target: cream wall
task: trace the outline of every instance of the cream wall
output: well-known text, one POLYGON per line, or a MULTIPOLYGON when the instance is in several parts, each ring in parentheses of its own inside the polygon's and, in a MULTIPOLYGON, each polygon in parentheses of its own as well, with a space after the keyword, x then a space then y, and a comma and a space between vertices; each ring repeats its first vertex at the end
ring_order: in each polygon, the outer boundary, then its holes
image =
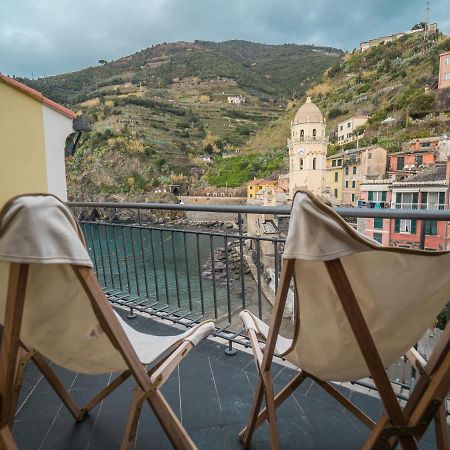
POLYGON ((65 157, 64 152, 65 142, 68 135, 73 132, 73 120, 61 114, 45 105, 43 105, 43 113, 45 137, 46 168, 48 176, 48 192, 57 196, 62 200, 67 202, 67 194, 65 170, 65 157))
POLYGON ((0 81, 0 208, 11 196, 29 192, 47 192, 47 172, 45 158, 45 149, 42 104, 30 97, 0 81))

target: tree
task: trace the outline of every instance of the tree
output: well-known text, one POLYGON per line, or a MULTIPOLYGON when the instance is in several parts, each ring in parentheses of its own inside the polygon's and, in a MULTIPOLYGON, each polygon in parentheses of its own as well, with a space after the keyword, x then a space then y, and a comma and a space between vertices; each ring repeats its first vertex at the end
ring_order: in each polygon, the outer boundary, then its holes
POLYGON ((98 60, 98 63, 102 65, 108 64, 107 63, 107 61, 103 59, 99 59, 101 60, 98 60))

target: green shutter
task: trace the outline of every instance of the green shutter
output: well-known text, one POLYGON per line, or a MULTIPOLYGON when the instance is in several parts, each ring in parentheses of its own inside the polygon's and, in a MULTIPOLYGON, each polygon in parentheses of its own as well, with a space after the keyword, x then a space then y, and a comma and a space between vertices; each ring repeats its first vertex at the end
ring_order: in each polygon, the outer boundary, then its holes
POLYGON ((373 201, 373 191, 368 191, 368 201, 373 201))
POLYGON ((374 228, 378 229, 382 229, 383 227, 383 218, 374 218, 374 228))
POLYGON ((425 221, 425 234, 428 235, 437 235, 437 221, 435 220, 428 220, 430 221, 425 221))
POLYGON ((411 234, 416 234, 416 220, 411 220, 411 234))
POLYGON ((402 201, 402 197, 401 193, 397 192, 399 193, 396 193, 396 203, 401 203, 402 201))
POLYGON ((426 192, 422 192, 421 199, 421 208, 423 209, 427 209, 427 201, 428 193, 426 192))
POLYGON ((399 233, 400 231, 400 219, 395 219, 395 233, 399 233))
POLYGON ((444 209, 445 207, 445 192, 439 192, 439 209, 444 209))
POLYGON ((412 203, 413 203, 412 207, 413 209, 417 208, 418 200, 418 192, 414 192, 412 198, 413 196, 413 200, 412 203))
POLYGON ((382 196, 381 200, 382 202, 386 202, 387 194, 387 192, 386 191, 382 191, 382 196))

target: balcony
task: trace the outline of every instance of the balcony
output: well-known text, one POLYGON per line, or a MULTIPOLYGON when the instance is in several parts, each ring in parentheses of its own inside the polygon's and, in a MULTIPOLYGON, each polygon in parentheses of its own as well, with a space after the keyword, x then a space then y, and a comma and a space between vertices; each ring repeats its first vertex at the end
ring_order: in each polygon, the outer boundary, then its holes
MULTIPOLYGON (((285 236, 269 237, 251 232, 252 218, 267 213, 277 217, 290 215, 287 207, 169 205, 165 204, 91 204, 73 203, 71 207, 80 220, 97 276, 106 294, 119 313, 136 329, 162 335, 175 334, 205 318, 215 318, 217 327, 214 336, 190 353, 162 390, 199 449, 242 449, 237 436, 247 419, 257 379, 257 373, 238 314, 244 307, 266 320, 269 316, 274 293, 277 287, 285 236), (193 212, 205 214, 204 227, 188 225, 185 215, 193 212), (217 224, 221 213, 234 220, 234 227, 223 230, 217 224), (169 222, 163 218, 175 212, 180 215, 169 222)), ((76 424, 36 368, 30 363, 21 393, 13 431, 20 449, 104 449, 119 448, 133 385, 130 379, 94 409, 85 421, 76 424)), ((361 448, 368 434, 367 430, 316 384, 308 380, 278 410, 278 425, 281 448, 341 449, 361 448)), ((54 368, 77 402, 83 404, 111 380, 115 374, 90 377, 54 368)), ((375 420, 381 415, 382 407, 372 381, 365 378, 352 384, 338 385, 338 389, 375 420)), ((437 220, 450 220, 449 211, 440 211, 339 208, 338 212, 345 217, 431 218, 430 213, 437 220)), ((150 411, 144 408, 137 434, 135 449, 164 449, 172 447, 150 411)), ((400 399, 407 399, 414 375, 409 365, 402 359, 388 370, 400 399)), ((295 370, 279 358, 273 372, 275 390, 279 390, 295 374, 295 370)), ((269 438, 266 425, 255 433, 252 448, 269 448, 269 438)), ((419 345, 420 353, 429 354, 440 333, 436 330, 434 336, 426 335, 419 345)), ((434 431, 430 428, 420 444, 423 449, 435 448, 434 431)), ((292 333, 292 322, 288 313, 283 322, 284 334, 292 333)))

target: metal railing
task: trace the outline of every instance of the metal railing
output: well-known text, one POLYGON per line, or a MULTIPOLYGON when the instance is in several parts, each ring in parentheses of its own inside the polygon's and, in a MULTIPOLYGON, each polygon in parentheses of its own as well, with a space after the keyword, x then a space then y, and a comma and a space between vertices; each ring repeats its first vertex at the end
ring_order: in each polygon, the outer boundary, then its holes
MULTIPOLYGON (((111 302, 128 308, 131 319, 137 310, 189 327, 209 317, 216 320, 215 335, 228 340, 228 353, 233 353, 233 342, 249 346, 238 314, 245 307, 265 321, 269 319, 273 299, 278 285, 281 261, 290 212, 287 206, 272 207, 227 205, 197 205, 153 203, 72 202, 68 204, 79 219, 99 281, 111 302), (205 220, 193 222, 184 216, 193 212, 205 214, 205 220), (162 213, 179 215, 171 220, 157 216, 162 213), (266 235, 254 235, 255 228, 266 229, 266 235), (232 217, 232 222, 220 220, 220 214, 232 217)), ((450 210, 351 208, 336 208, 337 213, 346 219, 365 218, 405 219, 450 221, 450 210)), ((414 372, 408 377, 398 375, 399 368, 391 377, 400 387, 399 395, 413 383, 414 372)), ((281 330, 288 336, 294 331, 290 317, 293 313, 294 303, 292 298, 281 330)), ((420 245, 423 249, 425 227, 421 227, 420 245)), ((404 363, 403 372, 409 367, 404 363)))

